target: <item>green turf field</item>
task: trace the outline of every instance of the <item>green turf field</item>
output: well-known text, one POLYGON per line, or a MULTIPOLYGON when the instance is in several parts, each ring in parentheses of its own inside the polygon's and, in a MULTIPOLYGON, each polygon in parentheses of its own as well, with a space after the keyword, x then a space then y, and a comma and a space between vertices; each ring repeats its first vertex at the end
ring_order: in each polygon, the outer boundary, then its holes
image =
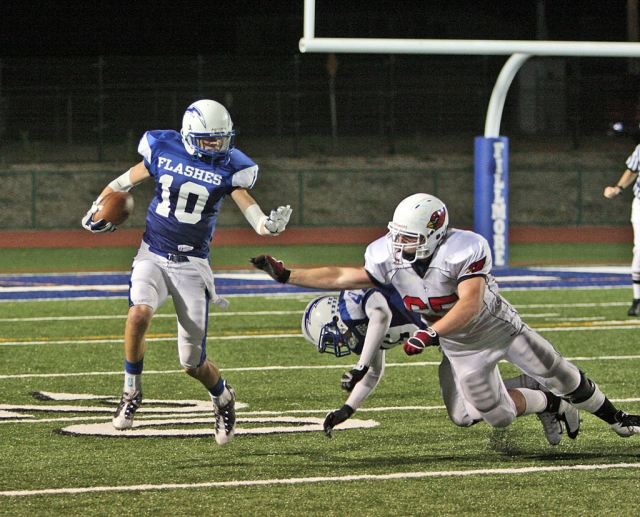
MULTIPOLYGON (((0 273, 5 272, 103 270, 128 270, 137 248, 132 247, 102 248, 21 248, 0 250, 0 273)), ((213 269, 236 268, 251 268, 247 258, 267 252, 290 265, 329 264, 352 265, 362 265, 366 245, 277 245, 265 238, 264 246, 232 246, 212 247, 211 260, 213 269)), ((604 244, 564 243, 562 244, 510 244, 509 264, 513 266, 551 264, 586 264, 590 263, 611 264, 631 264, 632 244, 604 244)))
MULTIPOLYGON (((399 347, 388 352, 386 374, 374 393, 351 419, 360 427, 338 431, 329 439, 316 429, 328 410, 340 407, 346 398, 340 387, 340 375, 357 361, 353 356, 338 358, 319 353, 300 336, 300 314, 311 296, 307 295, 230 297, 231 308, 211 314, 208 349, 244 406, 238 410, 238 435, 229 446, 219 447, 212 436, 192 436, 212 428, 205 389, 180 371, 175 342, 175 321, 170 301, 160 311, 151 326, 143 381, 146 412, 139 412, 136 421, 165 436, 129 438, 96 436, 96 428, 72 427, 107 423, 122 388, 122 339, 127 300, 28 302, 0 302, 0 452, 0 516, 316 516, 570 515, 637 514, 640 503, 640 436, 622 440, 593 415, 583 414, 582 433, 575 442, 566 438, 556 447, 549 446, 535 416, 522 417, 504 431, 480 424, 468 429, 457 428, 448 420, 439 395, 437 378, 438 350, 428 349, 421 356, 407 357, 399 347), (35 399, 32 393, 45 393, 50 400, 35 399), (288 432, 268 433, 274 427, 286 428, 288 432)), ((631 412, 640 412, 640 328, 638 320, 625 317, 631 291, 626 289, 504 291, 526 320, 594 379, 616 404, 631 412)), ((86 260, 88 268, 100 261, 95 256, 69 253, 65 262, 55 258, 61 269, 76 268, 86 260)), ((302 264, 306 256, 293 249, 276 250, 284 260, 302 264)), ((501 369, 505 377, 517 373, 507 364, 501 369)), ((35 270, 47 269, 52 264, 28 265, 35 270)), ((5 256, 0 269, 11 270, 5 256)))

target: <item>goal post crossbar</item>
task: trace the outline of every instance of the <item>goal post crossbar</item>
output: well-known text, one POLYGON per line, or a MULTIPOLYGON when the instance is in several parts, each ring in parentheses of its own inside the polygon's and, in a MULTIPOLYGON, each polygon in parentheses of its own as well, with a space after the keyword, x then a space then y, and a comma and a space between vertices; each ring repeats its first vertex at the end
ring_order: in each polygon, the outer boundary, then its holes
POLYGON ((303 36, 299 42, 299 52, 334 53, 404 54, 473 55, 509 55, 495 83, 487 111, 484 135, 475 139, 474 212, 474 229, 489 241, 495 267, 508 267, 508 138, 500 136, 500 124, 506 96, 514 77, 525 62, 532 56, 557 57, 618 57, 635 58, 640 57, 640 42, 561 41, 426 39, 329 38, 315 38, 315 0, 304 0, 303 36))
POLYGON ((303 53, 311 52, 322 53, 365 53, 388 54, 497 55, 510 55, 516 53, 522 53, 540 56, 624 57, 640 57, 640 43, 634 42, 551 41, 502 40, 421 39, 351 38, 328 38, 302 37, 299 42, 299 50, 303 53))

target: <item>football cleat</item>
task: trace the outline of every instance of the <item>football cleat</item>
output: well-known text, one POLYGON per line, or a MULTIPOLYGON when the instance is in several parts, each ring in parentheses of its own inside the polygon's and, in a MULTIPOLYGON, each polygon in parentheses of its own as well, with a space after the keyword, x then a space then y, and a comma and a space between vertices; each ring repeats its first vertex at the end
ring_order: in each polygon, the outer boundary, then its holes
POLYGON ((568 402, 562 399, 558 411, 558 417, 565 425, 568 438, 575 440, 580 432, 580 424, 581 422, 578 410, 568 402))
POLYGON ((140 407, 142 400, 142 395, 141 391, 134 391, 129 393, 123 393, 121 400, 113 416, 113 426, 118 430, 126 430, 131 428, 133 424, 133 421, 136 410, 140 407))
POLYGON ((628 311, 627 315, 630 316, 640 316, 640 299, 635 299, 634 298, 631 306, 628 311))
POLYGON ((619 436, 626 438, 636 434, 640 434, 640 415, 630 415, 620 409, 614 416, 616 423, 609 425, 619 436))
POLYGON ((563 423, 566 428, 567 434, 571 439, 576 439, 580 431, 580 419, 578 410, 566 401, 548 392, 544 392, 550 400, 549 409, 536 415, 541 422, 547 439, 550 445, 558 445, 562 439, 563 431, 563 423))
POLYGON ((216 442, 220 445, 226 445, 232 440, 234 436, 236 420, 235 409, 235 392, 232 387, 225 383, 226 388, 230 391, 231 399, 225 406, 219 406, 214 402, 213 404, 215 416, 215 434, 216 442))
POLYGON ((542 424, 548 443, 554 446, 559 444, 562 440, 563 430, 562 424, 557 413, 549 411, 545 411, 536 415, 542 424))

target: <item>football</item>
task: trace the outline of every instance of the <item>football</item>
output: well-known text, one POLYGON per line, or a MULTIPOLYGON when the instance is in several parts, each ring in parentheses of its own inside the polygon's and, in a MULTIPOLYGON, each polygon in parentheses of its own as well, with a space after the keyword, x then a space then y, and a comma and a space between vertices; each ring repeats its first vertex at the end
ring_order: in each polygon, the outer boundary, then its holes
POLYGON ((116 191, 109 194, 102 199, 99 204, 102 208, 97 211, 93 216, 93 221, 98 221, 103 219, 117 227, 124 223, 128 219, 132 213, 134 208, 134 200, 132 195, 127 192, 121 191, 116 191))

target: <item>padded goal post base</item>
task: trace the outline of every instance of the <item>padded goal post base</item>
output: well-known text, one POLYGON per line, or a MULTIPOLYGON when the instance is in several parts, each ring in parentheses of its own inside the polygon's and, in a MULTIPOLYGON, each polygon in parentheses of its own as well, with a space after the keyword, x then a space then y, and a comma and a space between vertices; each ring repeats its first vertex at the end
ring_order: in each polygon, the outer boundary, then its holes
POLYGON ((493 264, 495 268, 508 268, 508 138, 504 137, 489 138, 483 137, 475 137, 474 165, 474 231, 487 239, 492 252, 493 264))

